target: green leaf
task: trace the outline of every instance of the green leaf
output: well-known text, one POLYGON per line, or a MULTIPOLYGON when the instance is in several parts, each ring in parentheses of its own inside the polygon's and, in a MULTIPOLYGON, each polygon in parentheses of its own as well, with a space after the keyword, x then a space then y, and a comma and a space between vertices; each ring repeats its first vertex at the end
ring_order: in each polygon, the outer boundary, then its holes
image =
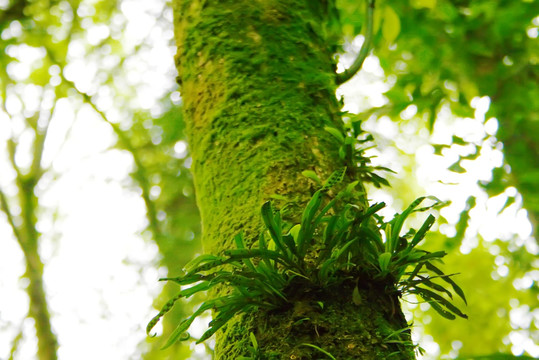
POLYGON ((417 261, 425 262, 427 260, 432 259, 436 259, 436 258, 440 259, 447 255, 448 254, 444 251, 438 251, 436 252, 431 252, 433 253, 427 252, 426 253, 426 254, 420 257, 417 261))
POLYGON ((386 252, 384 253, 379 255, 378 259, 378 263, 383 274, 384 273, 388 272, 388 270, 391 259, 392 254, 388 252, 386 252))
POLYGON ((187 275, 178 277, 170 278, 160 278, 159 281, 172 281, 180 285, 187 285, 204 280, 207 277, 201 274, 189 274, 187 275))
POLYGON ((429 215, 428 217, 414 236, 412 240, 410 241, 409 248, 411 249, 415 247, 425 236, 429 229, 431 228, 435 221, 435 217, 433 215, 429 215))
POLYGON ((283 245, 281 240, 282 234, 282 229, 278 226, 273 214, 273 210, 270 201, 263 203, 261 210, 263 220, 268 230, 278 249, 284 254, 286 254, 286 251, 283 245))
MULTIPOLYGON (((243 239, 243 231, 235 236, 235 242, 238 249, 245 249, 245 245, 243 239)), ((254 272, 255 271, 256 271, 254 266, 253 264, 249 258, 243 258, 242 261, 245 266, 254 272)))
POLYGON ((397 214, 394 218, 390 223, 393 223, 393 228, 390 232, 390 238, 393 242, 397 240, 392 238, 398 238, 399 235, 403 226, 404 222, 409 215, 415 210, 426 197, 420 197, 411 203, 405 211, 401 214, 397 214))
POLYGON ((455 320, 456 318, 456 316, 452 313, 442 308, 438 303, 434 302, 429 302, 429 303, 435 311, 436 311, 442 316, 447 319, 451 320, 455 320))
POLYGON ((155 317, 151 319, 146 328, 146 332, 148 336, 149 334, 153 328, 164 315, 171 310, 176 301, 182 297, 183 297, 183 295, 181 291, 178 293, 165 304, 160 311, 155 317))
POLYGON ((384 229, 386 236, 385 251, 391 253, 395 252, 394 251, 394 247, 397 242, 398 232, 396 236, 392 235, 396 232, 392 231, 392 227, 391 223, 387 223, 384 229))
POLYGON ((361 295, 360 295, 358 287, 356 286, 353 291, 352 295, 352 299, 355 305, 361 305, 362 302, 361 295))
POLYGON ((313 232, 311 223, 322 202, 322 194, 321 190, 317 190, 313 195, 306 207, 303 213, 302 218, 301 226, 299 231, 297 240, 298 246, 297 246, 299 255, 302 259, 305 253, 306 241, 310 240, 310 236, 311 236, 313 232))
POLYGON ((331 360, 336 360, 336 359, 332 354, 325 350, 315 345, 306 343, 303 343, 299 345, 302 346, 307 346, 315 349, 323 353, 328 356, 331 360))
POLYGON ((212 308, 217 302, 220 298, 211 300, 202 304, 190 317, 182 321, 171 334, 167 341, 161 349, 163 350, 173 345, 177 341, 179 340, 183 333, 185 333, 196 318, 197 317, 204 312, 212 308))
POLYGON ((324 231, 324 243, 326 247, 326 248, 334 246, 332 244, 332 240, 334 239, 335 233, 334 235, 335 228, 337 224, 338 218, 338 216, 332 216, 327 223, 326 227, 324 231))
MULTIPOLYGON (((262 250, 268 250, 267 244, 266 244, 264 232, 261 232, 259 236, 259 249, 262 250)), ((267 257, 261 257, 268 268, 268 269, 272 269, 273 267, 272 263, 271 262, 267 257)))
POLYGON ((332 273, 335 269, 333 265, 335 264, 336 260, 336 258, 329 258, 323 262, 318 273, 318 277, 321 284, 326 284, 329 278, 330 273, 332 273))
POLYGON ((407 280, 407 282, 409 282, 413 280, 419 272, 424 265, 424 263, 419 263, 410 274, 407 280))
POLYGON ((437 6, 436 5, 437 0, 413 0, 412 2, 412 6, 416 8, 424 8, 433 9, 437 6))
POLYGON ((215 260, 206 262, 206 263, 201 264, 191 270, 188 274, 189 275, 193 275, 201 272, 210 270, 216 267, 231 263, 233 261, 232 260, 220 257, 215 260))
POLYGON ((441 293, 445 293, 448 297, 452 299, 453 297, 450 291, 445 288, 441 285, 435 283, 428 278, 427 277, 419 276, 419 279, 414 281, 412 285, 419 285, 419 284, 430 287, 432 289, 441 293))
POLYGON ((358 240, 354 238, 346 243, 345 245, 333 254, 332 253, 332 257, 338 260, 348 249, 352 244, 357 242, 358 240))
POLYGON ((245 249, 245 247, 243 239, 243 232, 241 232, 234 237, 234 238, 236 246, 239 249, 245 249))
POLYGON ((265 258, 274 260, 279 262, 283 264, 288 264, 289 260, 283 256, 283 254, 276 251, 259 249, 232 249, 230 250, 225 250, 223 253, 233 259, 241 259, 258 257, 263 259, 265 258))
POLYGON ((258 343, 256 338, 253 332, 250 332, 249 336, 252 344, 255 351, 258 351, 258 343))
POLYGON ((433 204, 413 210, 413 212, 424 212, 428 210, 434 209, 438 209, 446 206, 450 204, 450 201, 443 201, 434 196, 430 195, 423 198, 427 199, 432 200, 433 204))
POLYGON ((390 6, 386 6, 384 10, 384 18, 382 28, 382 35, 389 45, 390 44, 394 43, 399 34, 401 29, 400 20, 399 16, 396 13, 390 6))
POLYGON ((345 189, 345 193, 350 194, 352 193, 355 188, 359 183, 359 181, 353 181, 347 185, 345 189))
POLYGON ((244 304, 240 304, 240 305, 233 308, 233 310, 219 312, 216 318, 210 322, 210 328, 202 335, 200 339, 196 341, 197 344, 201 343, 209 338, 223 326, 237 313, 243 309, 241 308, 246 306, 244 304))
POLYGON ((297 256, 298 256, 297 250, 296 248, 296 244, 292 235, 288 234, 282 237, 282 239, 287 248, 288 249, 289 249, 291 253, 297 256))
POLYGON ((452 138, 452 143, 455 144, 464 146, 469 144, 469 143, 460 137, 453 135, 452 138))
POLYGON ((460 164, 460 159, 461 161, 460 157, 459 160, 453 164, 447 169, 453 172, 460 173, 462 173, 461 174, 466 172, 466 168, 465 170, 460 164))
POLYGON ((203 263, 217 263, 221 261, 222 261, 226 260, 219 256, 208 254, 204 254, 197 257, 189 262, 184 266, 184 270, 187 274, 191 272, 198 267, 203 263))
POLYGON ((301 229, 301 225, 299 224, 295 224, 289 231, 289 233, 293 238, 297 245, 297 243, 298 237, 300 229, 301 229))
POLYGON ((416 286, 413 292, 416 292, 426 300, 433 300, 434 302, 429 301, 430 305, 436 303, 445 307, 454 314, 463 318, 467 319, 469 317, 463 313, 454 305, 451 302, 440 295, 428 289, 422 288, 416 286))
POLYGON ((329 176, 321 190, 322 191, 326 191, 330 189, 335 185, 339 183, 343 180, 347 167, 342 168, 335 171, 329 176))
MULTIPOLYGON (((390 223, 394 225, 391 231, 390 241, 391 239, 390 245, 394 246, 398 238, 404 223, 407 217, 413 212, 427 211, 433 208, 443 206, 447 204, 441 201, 437 198, 433 196, 429 196, 427 197, 421 197, 412 202, 406 210, 401 214, 397 214, 394 218, 390 223), (424 199, 428 198, 434 201, 432 205, 420 208, 417 208, 424 199)), ((434 219, 429 216, 418 233, 416 234, 415 241, 413 240, 410 244, 414 244, 410 249, 417 244, 432 225, 434 223, 434 219)), ((391 248, 393 251, 394 249, 392 246, 391 248)))
POLYGON ((203 283, 198 284, 189 288, 185 289, 181 291, 182 297, 187 298, 188 298, 196 293, 208 290, 211 286, 211 284, 207 282, 203 282, 203 283))
POLYGON ((325 126, 324 129, 326 131, 336 138, 340 143, 344 143, 345 139, 345 138, 342 132, 339 130, 333 127, 325 126))
POLYGON ((395 331, 391 333, 384 338, 384 340, 388 340, 397 335, 399 335, 404 332, 407 331, 411 331, 412 327, 413 326, 409 326, 402 328, 395 331))
POLYGON ((322 184, 321 180, 315 172, 311 170, 306 170, 302 172, 302 175, 312 180, 318 184, 320 185, 322 184))
POLYGON ((441 270, 429 262, 426 262, 425 264, 427 268, 437 274, 446 282, 450 284, 455 292, 464 302, 467 306, 467 301, 465 297, 465 295, 463 291, 450 277, 450 276, 445 275, 442 270, 441 270))

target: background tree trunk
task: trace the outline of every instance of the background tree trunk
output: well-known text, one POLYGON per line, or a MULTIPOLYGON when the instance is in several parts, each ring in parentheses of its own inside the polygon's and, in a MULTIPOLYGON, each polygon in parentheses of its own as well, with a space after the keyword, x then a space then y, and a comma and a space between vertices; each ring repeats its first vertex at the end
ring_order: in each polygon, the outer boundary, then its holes
POLYGON ((34 154, 32 165, 25 175, 15 162, 16 144, 13 139, 9 139, 9 156, 11 164, 17 175, 16 180, 18 199, 17 205, 20 209, 20 215, 16 218, 11 210, 8 198, 0 188, 0 209, 6 216, 15 237, 24 255, 26 268, 25 276, 28 280, 26 291, 29 297, 29 316, 34 319, 37 339, 37 360, 56 360, 58 344, 56 336, 52 328, 43 279, 43 270, 44 266, 39 253, 39 243, 41 234, 36 229, 39 206, 36 194, 36 187, 42 175, 41 161, 43 146, 47 131, 40 131, 35 127, 35 139, 33 144, 34 154))
MULTIPOLYGON (((201 213, 205 251, 215 253, 233 247, 233 236, 242 231, 251 244, 261 229, 260 206, 275 194, 284 199, 276 207, 289 203, 288 220, 297 220, 301 215, 301 209, 316 188, 300 173, 304 170, 313 170, 322 178, 344 165, 338 155, 338 144, 323 128, 327 126, 342 128, 338 103, 335 98, 335 77, 332 45, 328 36, 330 9, 326 2, 303 0, 246 1, 242 0, 229 1, 175 0, 175 33, 178 47, 177 62, 194 172, 197 199, 201 213)), ((263 312, 233 320, 218 335, 215 354, 217 359, 233 359, 248 355, 249 331, 254 333, 267 358, 288 359, 316 358, 323 355, 317 350, 301 344, 312 344, 324 349, 339 359, 387 359, 392 352, 400 351, 399 359, 414 358, 413 351, 401 351, 395 344, 384 344, 384 337, 407 326, 397 302, 385 295, 383 285, 364 284, 360 289, 361 305, 351 301, 355 283, 346 283, 338 289, 324 289, 318 293, 295 294, 294 304, 279 311, 263 312), (323 309, 315 304, 323 301, 323 309)))

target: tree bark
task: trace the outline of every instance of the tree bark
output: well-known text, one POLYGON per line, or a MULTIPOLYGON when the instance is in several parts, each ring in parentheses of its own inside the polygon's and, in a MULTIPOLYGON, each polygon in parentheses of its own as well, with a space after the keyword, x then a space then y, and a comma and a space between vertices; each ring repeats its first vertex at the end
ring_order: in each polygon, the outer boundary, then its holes
MULTIPOLYGON (((334 170, 344 166, 338 155, 338 143, 323 127, 328 126, 342 128, 339 105, 335 97, 335 77, 332 45, 327 34, 331 11, 325 1, 297 0, 175 0, 174 4, 178 78, 181 88, 198 202, 202 220, 205 252, 216 253, 233 247, 233 237, 242 230, 247 240, 253 242, 261 229, 260 206, 277 194, 276 207, 288 205, 287 220, 298 221, 302 208, 316 187, 300 173, 305 170, 313 170, 323 179, 334 170)), ((407 327, 396 299, 386 296, 382 284, 360 284, 360 304, 351 300, 355 281, 337 288, 325 289, 311 293, 295 294, 289 307, 270 312, 261 311, 232 319, 217 336, 215 359, 236 359, 240 356, 248 356, 249 333, 253 332, 266 359, 300 359, 321 358, 325 355, 307 343, 330 352, 336 359, 413 359, 413 351, 386 342, 385 338, 396 330, 407 327)))

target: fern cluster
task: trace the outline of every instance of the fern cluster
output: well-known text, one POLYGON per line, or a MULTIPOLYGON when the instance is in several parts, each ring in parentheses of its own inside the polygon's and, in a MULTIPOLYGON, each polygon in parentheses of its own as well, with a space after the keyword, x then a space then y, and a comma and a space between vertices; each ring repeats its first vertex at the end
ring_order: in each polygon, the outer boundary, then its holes
POLYGON ((209 328, 197 342, 201 342, 209 338, 235 315, 260 308, 275 309, 289 302, 293 283, 300 281, 314 287, 321 288, 338 284, 348 279, 364 275, 369 281, 378 281, 388 284, 386 291, 402 294, 416 294, 429 303, 439 313, 446 318, 467 317, 452 303, 453 293, 466 301, 463 291, 451 278, 454 274, 445 274, 437 265, 446 254, 442 251, 430 252, 416 248, 435 221, 431 214, 418 230, 411 229, 401 236, 404 223, 410 214, 440 206, 441 202, 434 198, 434 204, 426 207, 419 207, 426 197, 418 198, 405 210, 386 223, 377 213, 386 205, 380 202, 365 209, 343 201, 349 198, 355 184, 351 184, 331 198, 328 190, 341 181, 345 172, 345 168, 332 174, 321 189, 315 192, 303 211, 301 224, 289 224, 282 220, 280 211, 274 209, 270 201, 262 204, 261 213, 265 227, 252 247, 247 247, 242 232, 235 237, 236 249, 226 250, 220 255, 201 255, 186 265, 182 276, 160 279, 174 282, 183 287, 146 326, 148 334, 163 315, 169 311, 177 300, 224 285, 231 289, 226 295, 206 301, 188 318, 181 322, 166 342, 165 348, 179 340, 189 338, 186 332, 196 317, 209 310, 214 311, 214 318, 209 324, 209 328))

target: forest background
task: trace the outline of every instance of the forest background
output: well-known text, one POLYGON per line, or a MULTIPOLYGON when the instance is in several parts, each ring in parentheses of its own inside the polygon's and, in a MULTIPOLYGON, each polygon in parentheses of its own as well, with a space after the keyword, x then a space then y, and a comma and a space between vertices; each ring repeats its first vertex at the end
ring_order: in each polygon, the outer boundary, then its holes
MULTIPOLYGON (((179 344, 161 352, 162 339, 147 339, 143 328, 175 289, 156 282, 160 276, 178 273, 185 263, 201 250, 199 221, 189 167, 191 162, 185 137, 173 59, 175 52, 170 4, 160 1, 0 1, 0 206, 0 358, 35 359, 39 342, 59 343, 58 351, 40 352, 39 359, 104 358, 129 359, 208 358, 212 345, 179 344)), ((538 51, 539 6, 536 1, 475 1, 413 0, 399 2, 378 1, 374 21, 374 49, 358 75, 337 90, 345 107, 374 136, 376 147, 369 150, 375 164, 391 168, 396 174, 383 174, 392 186, 369 189, 369 199, 388 203, 383 215, 391 216, 417 197, 428 194, 452 203, 438 211, 435 231, 426 238, 425 247, 447 250, 446 270, 460 273, 457 279, 467 295, 469 320, 447 322, 425 303, 416 304, 413 298, 405 305, 406 314, 414 323, 414 340, 427 351, 423 358, 502 358, 502 354, 539 357, 538 259, 539 248, 534 234, 539 214, 539 118, 538 51)), ((341 49, 337 58, 339 71, 350 66, 364 40, 365 15, 362 1, 337 0, 341 49)), ((167 332, 202 299, 196 298, 175 309, 160 332, 167 332)), ((200 337, 209 319, 195 323, 200 337)))

